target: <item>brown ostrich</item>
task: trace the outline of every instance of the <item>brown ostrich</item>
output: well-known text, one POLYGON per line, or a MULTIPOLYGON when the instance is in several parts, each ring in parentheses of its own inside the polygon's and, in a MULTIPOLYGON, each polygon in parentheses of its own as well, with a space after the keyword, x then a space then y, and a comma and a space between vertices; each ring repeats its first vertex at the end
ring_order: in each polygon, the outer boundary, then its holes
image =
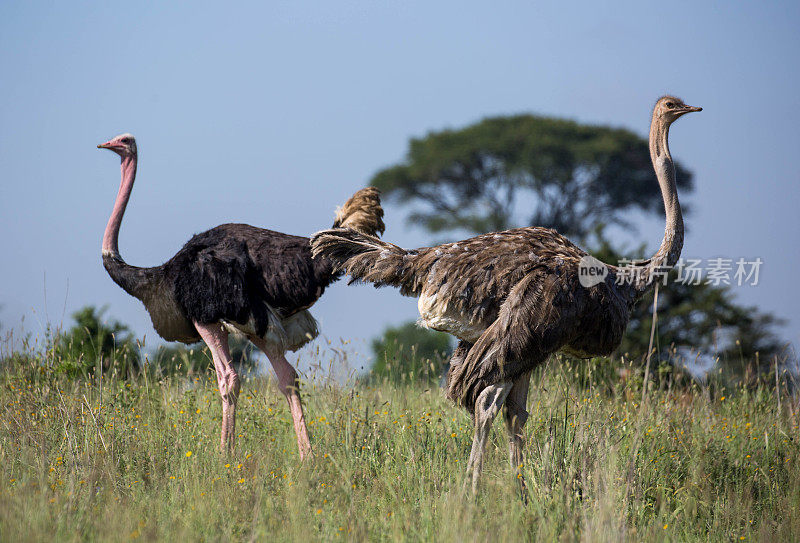
MULTIPOLYGON (((668 149, 668 129, 682 115, 702 109, 686 105, 678 98, 666 96, 658 100, 653 111, 650 133, 650 152, 666 209, 666 230, 659 250, 650 258, 625 269, 607 265, 608 274, 597 284, 581 286, 581 262, 604 266, 554 230, 535 227, 513 229, 438 246, 407 250, 351 229, 341 228, 319 232, 312 237, 312 255, 336 261, 335 269, 348 271, 353 280, 399 287, 402 294, 419 298, 420 325, 451 333, 461 340, 452 357, 447 383, 447 396, 473 414, 475 432, 468 467, 476 493, 488 434, 493 420, 502 406, 510 440, 509 449, 512 466, 522 466, 522 429, 528 416, 526 405, 531 371, 557 351, 584 358, 609 354, 619 345, 628 322, 633 304, 653 285, 653 278, 669 270, 677 261, 682 248, 684 228, 675 182, 674 165, 668 149)), ((524 480, 519 477, 524 497, 524 480)))
MULTIPOLYGON (((289 235, 244 224, 224 224, 192 237, 175 256, 160 266, 144 268, 129 265, 120 256, 118 248, 119 229, 134 183, 137 165, 137 147, 133 135, 122 134, 97 147, 115 151, 121 158, 121 183, 115 204, 104 234, 102 248, 103 264, 112 279, 128 293, 142 301, 150 315, 155 330, 164 340, 188 343, 204 341, 212 353, 223 409, 221 438, 222 448, 232 448, 235 441, 235 418, 240 379, 232 363, 227 339, 231 332, 243 334, 267 355, 277 375, 279 388, 288 401, 302 459, 312 451, 299 395, 297 373, 284 356, 287 350, 295 351, 318 335, 317 323, 308 310, 320 297, 328 285, 340 277, 330 260, 323 258, 312 260, 308 238, 289 235)), ((357 191, 337 213, 333 227, 346 227, 372 235, 383 233, 384 225, 378 190, 371 187, 357 191)))

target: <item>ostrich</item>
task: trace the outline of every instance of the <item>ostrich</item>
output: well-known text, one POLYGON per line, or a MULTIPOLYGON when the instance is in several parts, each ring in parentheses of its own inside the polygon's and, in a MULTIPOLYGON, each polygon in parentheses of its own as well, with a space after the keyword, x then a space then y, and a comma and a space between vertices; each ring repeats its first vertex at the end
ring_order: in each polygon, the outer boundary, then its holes
MULTIPOLYGON (((301 459, 312 452, 299 394, 297 373, 284 356, 287 350, 295 351, 318 335, 317 323, 308 310, 322 294, 326 287, 341 276, 329 259, 312 259, 308 238, 289 235, 244 224, 224 224, 194 236, 169 260, 161 266, 142 268, 129 265, 120 256, 118 245, 119 228, 134 184, 137 165, 137 146, 133 135, 122 134, 97 147, 114 151, 121 159, 121 184, 102 242, 103 264, 111 278, 127 293, 141 300, 149 313, 155 330, 164 340, 192 343, 202 340, 211 350, 223 407, 221 449, 232 449, 235 442, 235 418, 240 379, 232 363, 228 345, 229 333, 241 333, 267 355, 277 375, 279 388, 288 401, 298 442, 301 459)), ((334 227, 351 228, 372 235, 384 232, 383 213, 377 188, 370 187, 357 191, 337 212, 334 227)))
MULTIPOLYGON (((398 287, 403 295, 418 297, 419 325, 453 334, 460 340, 453 354, 446 384, 446 396, 469 411, 474 421, 474 436, 467 473, 471 472, 473 493, 477 491, 487 438, 494 419, 502 407, 509 436, 509 455, 512 467, 522 467, 522 429, 528 416, 526 405, 531 372, 552 354, 559 351, 582 358, 610 354, 620 343, 634 303, 653 285, 653 279, 671 269, 678 259, 683 243, 684 226, 676 189, 674 167, 668 147, 668 133, 671 123, 685 114, 703 109, 686 105, 678 98, 666 95, 658 100, 653 110, 649 141, 650 153, 664 201, 667 225, 661 246, 651 258, 622 269, 608 264, 605 279, 586 288, 580 281, 581 262, 592 257, 554 230, 536 227, 521 228, 482 235, 454 243, 408 250, 345 227, 322 231, 312 237, 312 255, 335 260, 335 270, 346 270, 354 280, 398 287)), ((518 472, 523 498, 525 494, 524 480, 518 472)), ((605 266, 594 259, 587 262, 605 266)))

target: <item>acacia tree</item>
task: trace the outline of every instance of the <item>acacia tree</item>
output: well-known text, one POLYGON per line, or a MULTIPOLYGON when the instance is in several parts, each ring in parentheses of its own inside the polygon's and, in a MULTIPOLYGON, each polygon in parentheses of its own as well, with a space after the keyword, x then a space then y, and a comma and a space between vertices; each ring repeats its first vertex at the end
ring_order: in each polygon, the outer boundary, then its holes
MULTIPOLYGON (((604 225, 630 226, 625 218, 634 209, 651 214, 663 214, 663 202, 649 154, 648 141, 626 129, 580 124, 572 121, 533 115, 489 118, 462 129, 433 132, 424 137, 411 139, 405 161, 377 172, 369 183, 380 188, 387 200, 412 208, 408 221, 438 236, 484 233, 519 226, 537 225, 552 228, 585 244, 585 248, 606 262, 615 262, 625 253, 612 247, 601 233, 604 225)), ((772 330, 778 321, 774 316, 736 305, 729 290, 709 285, 685 285, 674 283, 662 291, 659 307, 659 333, 664 351, 671 347, 705 349, 725 360, 774 355, 782 346, 772 330)), ((651 320, 649 309, 652 303, 652 293, 637 305, 619 352, 638 357, 647 352, 651 320)), ((684 194, 692 190, 692 174, 676 162, 676 182, 684 194)))
MULTIPOLYGON (((532 115, 489 118, 460 130, 446 130, 411 139, 406 159, 401 163, 379 171, 371 181, 389 201, 414 206, 408 222, 436 233, 458 230, 476 233, 500 230, 523 225, 535 225, 553 228, 566 235, 582 240, 598 223, 626 225, 625 212, 636 209, 651 213, 664 212, 661 194, 651 164, 647 140, 626 129, 580 124, 573 121, 532 115), (522 211, 520 201, 531 208, 522 211)), ((692 191, 692 175, 676 163, 676 182, 683 192, 692 191)))

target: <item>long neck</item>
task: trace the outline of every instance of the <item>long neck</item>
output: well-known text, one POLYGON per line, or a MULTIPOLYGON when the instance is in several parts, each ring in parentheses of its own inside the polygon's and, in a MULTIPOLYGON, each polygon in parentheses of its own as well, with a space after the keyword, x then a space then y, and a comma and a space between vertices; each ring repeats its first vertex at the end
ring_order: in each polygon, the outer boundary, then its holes
POLYGON ((152 278, 151 269, 132 266, 126 263, 120 256, 118 246, 118 239, 121 222, 127 206, 135 179, 137 164, 136 155, 123 158, 121 164, 121 182, 117 197, 103 236, 102 253, 104 266, 113 280, 128 293, 141 299, 151 286, 152 278))
POLYGON ((102 245, 102 252, 104 256, 119 256, 118 241, 119 232, 122 220, 128 203, 135 179, 137 164, 137 157, 135 155, 122 158, 121 165, 121 181, 118 193, 111 215, 109 219, 104 233, 102 245))
POLYGON ((635 265, 636 269, 634 288, 638 293, 642 293, 648 289, 674 266, 678 259, 682 249, 684 237, 684 227, 681 210, 676 187, 674 164, 668 148, 668 142, 669 124, 661 121, 654 116, 651 124, 649 145, 651 158, 660 187, 665 208, 666 220, 664 236, 658 251, 649 259, 635 265))

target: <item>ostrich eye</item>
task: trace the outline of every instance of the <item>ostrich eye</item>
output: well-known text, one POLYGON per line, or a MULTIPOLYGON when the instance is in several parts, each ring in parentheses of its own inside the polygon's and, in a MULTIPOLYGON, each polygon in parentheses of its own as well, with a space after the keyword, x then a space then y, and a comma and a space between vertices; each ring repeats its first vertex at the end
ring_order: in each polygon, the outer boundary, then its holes
POLYGON ((666 105, 669 108, 673 108, 675 104, 672 102, 667 102, 666 105))

